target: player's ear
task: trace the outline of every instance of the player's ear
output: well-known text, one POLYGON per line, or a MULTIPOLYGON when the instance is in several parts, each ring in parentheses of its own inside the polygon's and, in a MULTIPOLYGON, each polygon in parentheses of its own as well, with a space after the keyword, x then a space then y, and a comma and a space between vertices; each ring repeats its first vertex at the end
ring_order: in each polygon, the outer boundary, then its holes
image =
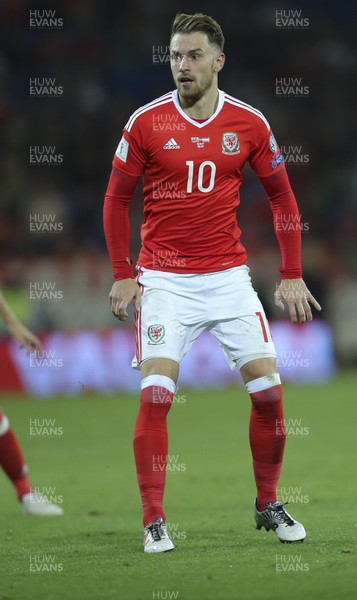
POLYGON ((217 73, 222 70, 225 63, 225 55, 223 52, 219 54, 216 59, 216 63, 215 72, 217 72, 217 73))

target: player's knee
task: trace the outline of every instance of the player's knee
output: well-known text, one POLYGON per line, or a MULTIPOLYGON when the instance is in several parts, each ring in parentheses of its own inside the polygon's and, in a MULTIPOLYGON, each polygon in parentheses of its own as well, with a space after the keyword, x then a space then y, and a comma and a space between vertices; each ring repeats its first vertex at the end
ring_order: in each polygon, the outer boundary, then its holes
POLYGON ((250 394, 252 401, 254 405, 265 404, 272 404, 278 402, 282 400, 282 396, 281 385, 276 385, 273 387, 271 387, 256 393, 250 394))
POLYGON ((162 416, 166 416, 173 402, 176 386, 175 382, 170 378, 164 375, 153 374, 142 379, 141 386, 141 412, 144 413, 153 418, 159 418, 162 416))
POLYGON ((245 384, 252 381, 265 376, 270 376, 277 373, 277 363, 275 358, 261 358, 249 362, 243 365, 240 370, 243 379, 245 384))
POLYGON ((179 370, 179 364, 175 361, 171 359, 165 358, 153 358, 144 361, 141 367, 142 376, 144 380, 145 379, 150 376, 157 375, 161 375, 170 378, 176 384, 178 378, 179 370))
POLYGON ((274 403, 282 400, 282 389, 280 377, 278 373, 274 373, 254 379, 246 383, 246 388, 251 398, 253 405, 258 405, 264 403, 274 403))

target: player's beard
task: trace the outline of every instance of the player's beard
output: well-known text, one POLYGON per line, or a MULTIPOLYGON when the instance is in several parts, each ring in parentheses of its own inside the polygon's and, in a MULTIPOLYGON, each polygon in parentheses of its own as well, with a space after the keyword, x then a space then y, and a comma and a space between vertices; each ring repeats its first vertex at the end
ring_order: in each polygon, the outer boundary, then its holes
POLYGON ((186 102, 191 106, 198 102, 212 86, 214 77, 214 73, 213 64, 211 70, 209 74, 201 80, 200 84, 198 85, 196 80, 194 80, 194 85, 187 89, 180 85, 179 90, 179 96, 186 102))

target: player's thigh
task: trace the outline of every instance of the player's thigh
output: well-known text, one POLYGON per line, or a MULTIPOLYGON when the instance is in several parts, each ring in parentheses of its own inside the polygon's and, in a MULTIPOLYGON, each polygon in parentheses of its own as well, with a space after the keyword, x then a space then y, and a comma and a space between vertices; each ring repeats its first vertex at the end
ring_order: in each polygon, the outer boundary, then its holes
POLYGON ((170 378, 176 383, 178 378, 179 372, 179 363, 171 359, 163 358, 152 358, 146 360, 141 364, 141 368, 142 378, 148 377, 148 376, 156 374, 163 375, 170 378))
POLYGON ((276 353, 269 326, 262 306, 256 294, 252 288, 252 293, 248 290, 243 299, 241 305, 237 307, 237 317, 211 323, 209 330, 221 346, 231 369, 239 368, 247 381, 270 373, 265 372, 273 369, 276 373, 276 353))
POLYGON ((141 369, 144 377, 150 374, 158 374, 165 375, 176 381, 179 373, 179 364, 192 345, 204 328, 204 324, 199 323, 192 312, 192 320, 186 317, 191 305, 190 299, 176 292, 175 285, 171 285, 170 281, 162 280, 162 288, 159 288, 154 274, 149 282, 157 287, 146 286, 143 293, 141 309, 136 318, 136 354, 131 365, 136 369, 141 369), (162 289, 166 285, 169 289, 162 289))
POLYGON ((131 366, 135 368, 141 368, 146 362, 150 361, 146 368, 148 371, 154 369, 152 361, 155 361, 155 366, 157 366, 157 361, 165 361, 159 364, 167 371, 166 361, 170 360, 178 363, 181 351, 181 333, 177 321, 175 311, 175 297, 169 290, 154 288, 145 285, 141 301, 141 310, 135 314, 136 320, 135 326, 136 334, 136 355, 131 366))

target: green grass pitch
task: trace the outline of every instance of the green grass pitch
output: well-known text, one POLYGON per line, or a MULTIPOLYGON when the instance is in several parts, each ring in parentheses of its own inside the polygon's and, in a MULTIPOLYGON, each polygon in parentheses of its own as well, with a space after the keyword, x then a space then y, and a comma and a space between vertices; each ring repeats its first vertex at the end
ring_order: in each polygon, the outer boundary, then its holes
POLYGON ((283 599, 330 600, 354 598, 356 589, 356 484, 355 480, 356 376, 346 373, 324 387, 285 387, 285 417, 290 429, 280 484, 282 494, 290 498, 288 510, 306 526, 308 537, 303 544, 280 544, 273 533, 254 530, 252 513, 255 492, 248 439, 249 399, 241 388, 206 392, 179 390, 179 400, 169 414, 171 468, 167 476, 165 507, 176 547, 174 552, 158 555, 143 555, 141 509, 134 468, 132 437, 138 402, 135 396, 83 396, 77 399, 64 398, 48 401, 1 398, 1 403, 21 441, 34 486, 51 488, 50 494, 64 500, 65 517, 49 518, 24 517, 4 473, 0 473, 1 504, 0 523, 0 600, 168 600, 252 600, 283 599), (42 435, 30 435, 30 424, 35 420, 43 426, 44 418, 51 430, 42 429, 42 435))

